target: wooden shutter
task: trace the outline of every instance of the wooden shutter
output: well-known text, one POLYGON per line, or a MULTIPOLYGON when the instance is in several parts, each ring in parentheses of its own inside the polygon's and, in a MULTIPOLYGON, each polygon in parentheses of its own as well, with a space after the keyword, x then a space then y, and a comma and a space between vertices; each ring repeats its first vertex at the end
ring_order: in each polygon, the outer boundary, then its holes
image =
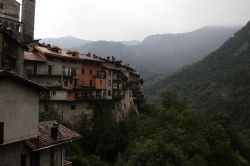
POLYGON ((3 144, 4 138, 4 123, 2 122, 0 122, 0 144, 3 144))

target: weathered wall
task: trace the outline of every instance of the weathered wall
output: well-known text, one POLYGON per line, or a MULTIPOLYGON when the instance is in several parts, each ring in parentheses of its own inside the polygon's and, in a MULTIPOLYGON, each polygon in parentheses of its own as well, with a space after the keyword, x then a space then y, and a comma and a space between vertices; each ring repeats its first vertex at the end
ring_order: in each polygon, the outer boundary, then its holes
POLYGON ((61 100, 61 101, 65 100, 63 101, 67 100, 67 91, 65 90, 56 90, 53 92, 54 91, 50 91, 51 95, 50 93, 50 99, 53 100, 61 100))
POLYGON ((62 163, 64 160, 64 148, 59 146, 58 147, 54 147, 54 148, 47 149, 40 151, 40 166, 51 166, 52 162, 53 162, 54 165, 52 166, 60 166, 64 165, 62 163), (54 154, 54 160, 52 161, 51 155, 54 154))
POLYGON ((17 73, 21 76, 23 76, 24 70, 24 59, 23 55, 24 51, 22 47, 20 46, 15 48, 17 49, 18 58, 16 62, 17 69, 17 73))
POLYGON ((22 84, 6 78, 0 81, 0 121, 4 123, 4 144, 12 143, 17 141, 24 140, 30 138, 36 137, 38 133, 37 129, 38 125, 39 105, 39 97, 36 90, 30 88, 22 84))
POLYGON ((24 41, 30 41, 34 39, 34 32, 35 16, 35 8, 36 0, 22 0, 22 17, 23 27, 24 41))
POLYGON ((20 5, 18 2, 11 0, 3 0, 3 1, 1 0, 0 3, 2 4, 3 8, 0 8, 0 17, 8 19, 15 21, 19 21, 20 5))
POLYGON ((3 35, 4 34, 0 33, 0 68, 2 68, 2 58, 1 58, 3 54, 3 35))
POLYGON ((131 91, 130 90, 126 90, 125 93, 125 97, 123 99, 116 103, 114 108, 113 113, 115 117, 115 118, 117 121, 124 120, 128 115, 128 114, 133 112, 134 113, 138 114, 138 112, 137 105, 134 103, 133 98, 131 94, 131 91))
POLYGON ((106 73, 106 99, 111 100, 112 98, 113 93, 112 91, 113 87, 112 89, 113 85, 113 80, 112 82, 113 78, 113 71, 112 70, 108 70, 107 68, 106 73))
POLYGON ((88 120, 90 120, 93 116, 93 111, 88 104, 89 103, 83 102, 60 102, 53 101, 49 102, 41 102, 40 107, 40 112, 44 112, 45 111, 44 109, 45 105, 48 105, 49 110, 51 110, 55 111, 58 115, 60 119, 63 119, 63 121, 72 125, 73 126, 79 126, 83 116, 88 120))
POLYGON ((30 166, 30 155, 28 151, 28 150, 23 142, 19 142, 17 143, 10 144, 8 145, 0 146, 0 165, 3 166, 20 166, 21 164, 21 155, 27 154, 26 155, 26 166, 30 166))

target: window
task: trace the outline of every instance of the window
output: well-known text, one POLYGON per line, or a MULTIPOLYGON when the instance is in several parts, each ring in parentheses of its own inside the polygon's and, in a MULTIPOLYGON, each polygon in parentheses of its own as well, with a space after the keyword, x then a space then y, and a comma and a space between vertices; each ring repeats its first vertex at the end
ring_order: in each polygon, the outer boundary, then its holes
POLYGON ((4 4, 2 3, 0 3, 0 9, 3 9, 4 8, 4 4))
POLYGON ((108 86, 111 87, 112 85, 111 84, 111 80, 108 80, 108 86))
POLYGON ((76 105, 71 105, 71 109, 72 111, 76 110, 76 105))
POLYGON ((89 86, 92 86, 93 84, 91 79, 89 82, 89 86))
POLYGON ((50 91, 50 96, 55 96, 56 95, 56 91, 54 90, 52 91, 50 91))
POLYGON ((92 75, 92 70, 90 70, 90 75, 92 75))
POLYGON ((78 86, 77 85, 77 79, 74 79, 74 87, 78 86))
POLYGON ((64 67, 64 75, 67 76, 68 76, 69 69, 67 68, 69 67, 64 67))
POLYGON ((82 74, 84 74, 84 68, 82 68, 82 74))
POLYGON ((25 155, 21 155, 21 166, 26 166, 26 155, 24 154, 25 155))
POLYGON ((44 111, 48 111, 48 105, 46 103, 44 106, 44 111))
POLYGON ((65 87, 68 86, 68 81, 64 81, 64 85, 65 87))
POLYGON ((37 64, 34 64, 33 68, 34 74, 37 74, 37 64))
POLYGON ((71 76, 76 76, 76 70, 77 69, 73 68, 71 70, 71 76))
POLYGON ((52 66, 50 64, 48 67, 48 74, 51 75, 52 75, 52 66))
POLYGON ((111 76, 111 70, 109 70, 109 76, 111 76))
POLYGON ((102 80, 100 80, 100 85, 102 85, 102 80))
POLYGON ((0 144, 3 144, 4 140, 4 122, 0 122, 0 144))
POLYGON ((54 166, 54 154, 55 156, 54 152, 54 148, 50 148, 50 166, 54 166))
POLYGON ((111 96, 111 90, 108 91, 108 96, 111 96))

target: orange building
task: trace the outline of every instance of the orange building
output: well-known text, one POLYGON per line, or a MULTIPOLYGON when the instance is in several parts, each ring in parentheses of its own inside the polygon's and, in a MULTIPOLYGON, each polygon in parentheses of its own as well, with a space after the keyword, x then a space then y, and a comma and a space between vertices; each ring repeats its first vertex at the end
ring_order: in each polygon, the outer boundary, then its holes
POLYGON ((82 87, 84 90, 81 94, 80 96, 84 96, 84 98, 93 99, 105 99, 106 95, 106 79, 105 70, 102 66, 102 61, 95 59, 97 60, 87 60, 83 62, 82 63, 82 69, 81 74, 76 77, 78 77, 76 87, 82 87))
POLYGON ((87 62, 86 60, 82 66, 82 72, 80 76, 78 77, 80 78, 78 84, 79 85, 85 87, 93 87, 97 89, 105 89, 105 88, 106 87, 101 85, 106 85, 105 78, 105 70, 102 68, 101 63, 102 62, 89 61, 87 62), (104 88, 102 88, 103 86, 104 88))

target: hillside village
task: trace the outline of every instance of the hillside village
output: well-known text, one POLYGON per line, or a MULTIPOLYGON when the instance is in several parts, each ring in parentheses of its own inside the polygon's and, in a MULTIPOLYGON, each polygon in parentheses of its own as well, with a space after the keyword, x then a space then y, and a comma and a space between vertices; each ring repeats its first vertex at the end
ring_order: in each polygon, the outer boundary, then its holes
POLYGON ((83 115, 89 120, 93 117, 93 111, 88 103, 94 104, 98 101, 113 101, 113 116, 118 121, 122 120, 131 112, 137 114, 144 101, 143 88, 143 80, 137 72, 127 64, 123 64, 122 61, 117 60, 113 57, 102 58, 95 55, 88 54, 84 55, 72 50, 65 51, 58 47, 43 43, 39 43, 39 40, 34 40, 35 0, 23 0, 22 5, 22 18, 20 18, 20 4, 14 0, 0 0, 0 166, 17 165, 25 166, 48 165, 58 166, 65 165, 71 165, 71 163, 64 158, 65 154, 64 144, 81 139, 81 135, 62 125, 54 121, 39 122, 39 113, 50 111, 55 111, 59 116, 61 120, 68 124, 77 128, 83 115))

